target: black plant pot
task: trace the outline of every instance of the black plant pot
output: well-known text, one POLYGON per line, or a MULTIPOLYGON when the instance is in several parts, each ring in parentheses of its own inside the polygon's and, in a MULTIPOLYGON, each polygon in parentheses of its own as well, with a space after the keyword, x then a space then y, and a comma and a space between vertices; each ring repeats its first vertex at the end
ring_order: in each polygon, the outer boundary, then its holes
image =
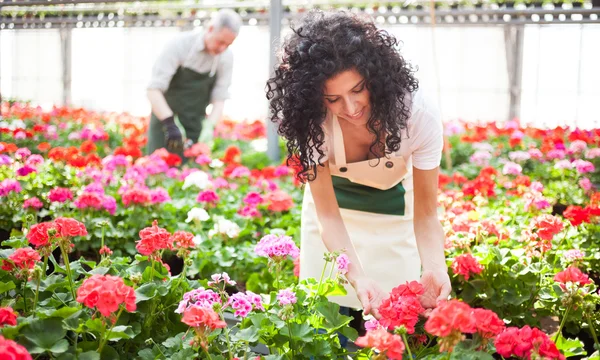
POLYGON ((573 2, 572 4, 573 8, 580 8, 582 7, 582 3, 580 2, 573 2))
POLYGON ((595 8, 600 8, 600 0, 592 0, 592 6, 595 8))

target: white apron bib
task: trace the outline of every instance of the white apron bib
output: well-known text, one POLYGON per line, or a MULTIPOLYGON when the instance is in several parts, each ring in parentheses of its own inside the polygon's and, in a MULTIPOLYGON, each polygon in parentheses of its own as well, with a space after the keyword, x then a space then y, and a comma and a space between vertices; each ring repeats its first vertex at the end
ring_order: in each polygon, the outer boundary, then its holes
MULTIPOLYGON (((387 157, 347 164, 342 131, 337 118, 333 115, 332 124, 334 156, 328 160, 341 215, 348 233, 366 274, 378 283, 384 291, 389 292, 395 287, 407 281, 419 280, 421 272, 421 264, 413 228, 413 193, 412 172, 404 158, 395 154, 387 157)), ((324 265, 323 255, 327 250, 322 240, 319 222, 309 184, 305 188, 302 208, 301 231, 300 278, 320 278, 324 265)), ((331 301, 343 306, 359 309, 362 307, 352 286, 346 284, 347 296, 329 297, 331 301)))

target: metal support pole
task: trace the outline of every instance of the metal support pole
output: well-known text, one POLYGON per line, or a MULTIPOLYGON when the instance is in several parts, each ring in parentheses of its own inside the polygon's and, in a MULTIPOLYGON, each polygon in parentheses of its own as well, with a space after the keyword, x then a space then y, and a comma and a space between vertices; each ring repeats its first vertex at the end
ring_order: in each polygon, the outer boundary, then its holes
POLYGON ((61 47, 62 67, 63 89, 63 106, 70 106, 72 99, 71 87, 72 77, 72 28, 65 27, 60 29, 61 47))
MULTIPOLYGON (((269 73, 272 77, 275 67, 278 63, 276 53, 280 43, 282 11, 282 0, 271 0, 270 4, 269 15, 270 41, 270 50, 269 73)), ((276 124, 267 119, 267 142, 268 140, 267 154, 272 161, 280 161, 279 140, 276 124)))
POLYGON ((520 116, 521 106, 522 68, 523 70, 523 55, 524 25, 511 25, 506 27, 504 31, 505 37, 505 45, 510 96, 509 115, 509 121, 520 116))

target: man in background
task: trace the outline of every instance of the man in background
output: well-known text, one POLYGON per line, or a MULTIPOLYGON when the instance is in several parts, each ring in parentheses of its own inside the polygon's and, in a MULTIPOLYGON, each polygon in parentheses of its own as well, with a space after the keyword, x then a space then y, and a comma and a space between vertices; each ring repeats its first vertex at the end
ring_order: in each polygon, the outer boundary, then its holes
POLYGON ((242 23, 240 16, 232 10, 223 9, 216 13, 204 30, 183 32, 168 42, 153 66, 152 76, 147 93, 152 109, 152 113, 148 133, 147 151, 149 155, 157 149, 165 147, 169 152, 179 155, 183 161, 184 139, 187 146, 194 144, 200 139, 205 141, 211 138, 215 123, 220 120, 223 112, 224 102, 229 96, 228 89, 231 83, 233 63, 233 55, 229 47, 237 37, 242 23), (209 104, 213 104, 210 115, 206 119, 206 109, 209 104), (180 126, 184 131, 183 135, 180 126))

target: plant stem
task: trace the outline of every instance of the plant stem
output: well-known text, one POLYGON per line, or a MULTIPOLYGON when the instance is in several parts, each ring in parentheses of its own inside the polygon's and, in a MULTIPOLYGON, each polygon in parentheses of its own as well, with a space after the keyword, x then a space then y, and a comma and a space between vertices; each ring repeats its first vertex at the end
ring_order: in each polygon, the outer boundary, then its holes
POLYGON ((290 325, 289 320, 286 319, 286 323, 288 327, 288 332, 290 337, 289 341, 290 345, 290 349, 292 353, 292 359, 296 358, 295 357, 294 348, 292 338, 291 328, 290 325))
POLYGON ((186 275, 187 265, 186 259, 184 257, 184 265, 181 273, 177 283, 176 288, 180 288, 179 287, 183 278, 185 278, 186 275))
POLYGON ((23 281, 23 294, 22 292, 24 307, 25 312, 27 312, 27 307, 26 294, 26 290, 27 280, 23 281))
MULTIPOLYGON (((229 329, 227 326, 224 330, 227 344, 229 359, 232 359, 232 353, 230 340, 229 333, 229 329)), ((225 322, 224 316, 221 313, 221 320, 225 322)))
POLYGON ((599 350, 600 348, 600 343, 598 339, 597 335, 595 331, 593 322, 589 313, 586 313, 586 318, 588 322, 588 324, 594 340, 594 342, 599 350))
POLYGON ((107 333, 105 335, 97 351, 100 355, 102 351, 102 350, 104 346, 108 340, 109 336, 116 324, 124 308, 122 307, 121 307, 114 322, 107 333))
MULTIPOLYGON (((101 251, 104 247, 105 229, 106 226, 104 224, 102 227, 101 248, 100 246, 101 251)), ((106 254, 103 253, 101 256, 101 260, 105 260, 104 259, 106 255, 106 254)))
POLYGON ((555 344, 561 334, 563 328, 565 324, 569 313, 572 306, 572 304, 570 303, 567 308, 560 325, 556 335, 554 339, 555 344))
POLYGON ((327 261, 326 261, 324 266, 322 272, 318 285, 317 289, 317 293, 315 295, 311 300, 310 307, 309 305, 308 309, 311 309, 314 303, 315 299, 315 298, 319 296, 320 290, 325 273, 328 263, 327 261))
POLYGON ((280 276, 281 262, 278 262, 276 265, 276 282, 275 287, 278 292, 280 289, 279 284, 280 286, 279 278, 280 276))
POLYGON ((403 333, 402 336, 406 349, 408 353, 409 359, 411 359, 412 360, 413 358, 408 341, 407 342, 406 334, 403 333))
POLYGON ((207 349, 206 349, 201 345, 202 348, 206 354, 208 359, 211 360, 212 360, 212 358, 209 353, 207 349))
POLYGON ((42 276, 45 276, 47 265, 48 260, 48 256, 45 256, 44 259, 44 263, 42 273, 41 273, 37 283, 36 292, 34 302, 33 310, 34 314, 33 313, 34 319, 36 315, 35 312, 38 299, 40 284, 41 284, 42 276))
POLYGON ((72 276, 68 254, 66 250, 62 244, 58 247, 60 247, 67 273, 67 276, 70 284, 72 296, 73 296, 73 300, 76 300, 75 288, 72 276))
POLYGON ((154 280, 154 260, 151 260, 151 276, 150 281, 153 282, 154 280))

